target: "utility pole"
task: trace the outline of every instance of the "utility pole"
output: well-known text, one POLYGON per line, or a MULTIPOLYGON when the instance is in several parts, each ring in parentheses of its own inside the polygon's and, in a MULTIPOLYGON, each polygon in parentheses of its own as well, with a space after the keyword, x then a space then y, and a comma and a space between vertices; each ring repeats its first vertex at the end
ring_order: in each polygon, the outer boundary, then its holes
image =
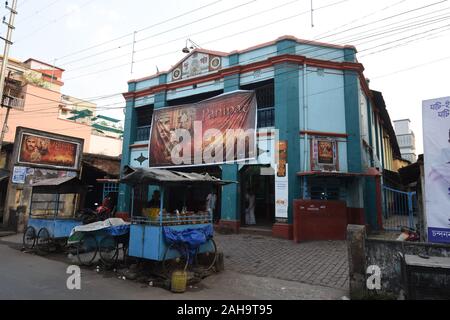
MULTIPOLYGON (((0 98, 2 108, 3 106, 3 98, 5 82, 6 72, 8 63, 8 59, 9 51, 11 44, 12 32, 14 29, 14 23, 15 17, 17 13, 16 8, 17 10, 17 0, 13 0, 12 7, 8 7, 8 3, 6 0, 5 6, 10 12, 9 23, 5 23, 5 17, 2 22, 7 25, 8 29, 7 30, 7 35, 6 39, 1 37, 5 42, 3 58, 0 74, 0 98)), ((7 110, 2 129, 0 139, 0 154, 3 145, 3 141, 7 130, 7 123, 11 107, 6 105, 7 110)))
POLYGON ((135 50, 136 38, 137 31, 134 31, 133 36, 132 50, 131 61, 131 75, 133 74, 133 70, 135 61, 134 62, 135 52, 136 54, 135 50))

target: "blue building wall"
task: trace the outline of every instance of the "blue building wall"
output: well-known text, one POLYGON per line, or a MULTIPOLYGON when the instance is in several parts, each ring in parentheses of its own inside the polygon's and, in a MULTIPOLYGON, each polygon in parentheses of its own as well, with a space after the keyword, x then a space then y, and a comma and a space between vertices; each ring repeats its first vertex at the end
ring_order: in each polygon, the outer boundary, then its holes
POLYGON ((211 81, 207 83, 198 85, 195 89, 192 85, 190 86, 185 87, 174 89, 176 90, 171 90, 167 92, 167 100, 170 101, 170 100, 182 98, 187 97, 193 95, 205 93, 207 92, 223 90, 224 88, 224 82, 222 81, 211 81))
MULTIPOLYGON (((268 67, 242 74, 234 74, 221 79, 199 84, 195 87, 191 85, 172 90, 159 92, 127 102, 122 165, 147 166, 149 161, 140 162, 136 160, 141 154, 147 157, 148 147, 129 148, 135 142, 136 112, 133 108, 153 103, 155 109, 166 107, 170 100, 186 97, 197 94, 221 90, 229 92, 239 89, 241 85, 273 79, 275 100, 275 128, 279 130, 279 139, 288 141, 289 189, 289 204, 295 199, 301 198, 302 182, 297 173, 310 170, 310 140, 304 150, 304 137, 299 133, 303 130, 339 134, 343 137, 336 138, 338 147, 339 172, 363 173, 366 156, 361 140, 360 81, 359 74, 355 71, 308 66, 306 72, 306 83, 304 83, 304 71, 302 64, 281 62, 268 67), (304 111, 305 101, 307 105, 307 128, 304 123, 304 111)), ((265 47, 242 53, 233 54, 223 58, 223 68, 266 60, 270 57, 288 54, 335 62, 355 62, 355 50, 349 48, 341 49, 302 43, 289 39, 285 39, 265 47)), ((232 221, 240 221, 240 198, 238 185, 227 185, 222 189, 222 219, 232 221)), ((172 81, 172 75, 170 73, 129 84, 129 92, 139 91, 172 81)), ((367 125, 370 126, 370 145, 377 147, 382 143, 381 132, 371 117, 367 125)), ((239 181, 239 165, 222 165, 222 179, 239 181)), ((121 184, 119 202, 119 211, 130 211, 130 190, 121 184)), ((372 199, 367 195, 374 190, 372 183, 361 180, 366 195, 364 199, 365 205, 374 208, 372 199)), ((374 214, 371 210, 366 210, 366 220, 372 223, 374 214)), ((288 222, 292 223, 292 205, 289 206, 288 222)), ((372 107, 368 104, 368 113, 372 115, 372 107)), ((353 183, 357 190, 361 186, 353 183)), ((384 149, 380 147, 378 152, 382 153, 384 149)), ((347 189, 347 193, 354 192, 347 189)))
POLYGON ((342 71, 326 69, 318 72, 317 68, 307 68, 308 94, 307 92, 308 105, 308 130, 338 133, 346 133, 345 112, 344 77, 342 71))
POLYGON ((239 55, 238 65, 245 65, 247 64, 265 60, 270 57, 273 57, 279 54, 278 49, 276 45, 273 45, 257 49, 252 51, 240 54, 239 55))
MULTIPOLYGON (((126 109, 124 125, 123 146, 122 150, 121 169, 130 164, 131 157, 131 153, 130 146, 136 139, 135 134, 135 129, 137 120, 135 107, 134 106, 134 100, 128 100, 126 104, 126 109)), ((119 190, 118 203, 118 211, 125 212, 130 212, 130 207, 131 191, 129 187, 124 184, 120 184, 119 190)))
MULTIPOLYGON (((231 221, 239 221, 240 213, 240 205, 239 184, 230 184, 222 187, 221 215, 221 219, 231 221)), ((222 172, 222 179, 227 180, 235 181, 239 181, 239 168, 238 164, 226 164, 221 166, 222 172)), ((231 92, 239 89, 239 75, 234 75, 225 77, 224 82, 224 92, 231 92)))
POLYGON ((343 49, 329 48, 327 47, 308 44, 295 44, 295 54, 308 57, 309 58, 324 60, 330 61, 341 62, 345 60, 344 54, 345 56, 343 49))

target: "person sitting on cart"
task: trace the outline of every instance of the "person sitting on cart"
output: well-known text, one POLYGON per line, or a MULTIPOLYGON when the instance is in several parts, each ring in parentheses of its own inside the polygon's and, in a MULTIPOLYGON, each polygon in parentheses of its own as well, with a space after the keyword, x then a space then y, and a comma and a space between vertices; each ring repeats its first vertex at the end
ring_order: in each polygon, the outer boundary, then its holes
POLYGON ((152 198, 148 203, 147 207, 150 208, 160 208, 160 192, 159 190, 155 190, 152 195, 152 198))
POLYGON ((111 217, 115 204, 114 201, 114 197, 110 192, 103 200, 101 206, 97 207, 96 211, 98 216, 100 220, 105 220, 111 217))

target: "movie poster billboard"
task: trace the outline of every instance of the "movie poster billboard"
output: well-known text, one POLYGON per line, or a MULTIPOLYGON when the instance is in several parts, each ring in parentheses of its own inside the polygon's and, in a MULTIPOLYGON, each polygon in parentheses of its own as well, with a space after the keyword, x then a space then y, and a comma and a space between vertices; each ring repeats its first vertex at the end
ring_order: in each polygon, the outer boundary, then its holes
POLYGON ((423 127, 424 149, 425 187, 425 200, 426 218, 428 230, 428 242, 450 243, 450 97, 442 98, 423 101, 423 127))
POLYGON ((229 163, 253 159, 257 158, 256 143, 256 124, 257 102, 255 93, 251 91, 235 91, 193 104, 158 109, 154 111, 151 131, 149 151, 149 167, 158 167, 192 166, 229 163))
POLYGON ((71 170, 78 170, 80 165, 80 156, 81 156, 83 140, 29 129, 21 128, 16 135, 17 148, 16 153, 16 163, 22 165, 34 167, 44 167, 71 170))
POLYGON ((332 139, 326 138, 314 138, 312 141, 312 171, 338 171, 337 150, 337 141, 332 139))

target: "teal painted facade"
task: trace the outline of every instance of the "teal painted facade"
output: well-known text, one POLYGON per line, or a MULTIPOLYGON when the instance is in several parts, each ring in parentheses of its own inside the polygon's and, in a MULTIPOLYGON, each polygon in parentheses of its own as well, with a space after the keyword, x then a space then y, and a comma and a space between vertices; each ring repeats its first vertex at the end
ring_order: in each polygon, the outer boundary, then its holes
MULTIPOLYGON (((144 146, 135 146, 136 118, 136 108, 146 105, 152 105, 156 109, 168 106, 173 99, 180 99, 210 92, 230 92, 241 89, 242 86, 270 81, 273 85, 274 105, 274 129, 278 129, 279 139, 288 142, 288 156, 289 202, 287 219, 279 219, 284 223, 293 224, 293 200, 311 197, 310 185, 315 179, 300 177, 299 174, 311 171, 311 142, 313 137, 327 137, 337 142, 339 173, 363 174, 368 166, 364 163, 366 157, 361 136, 361 119, 360 104, 362 72, 344 67, 340 62, 355 63, 356 49, 349 47, 343 47, 305 42, 289 37, 284 37, 263 46, 222 56, 222 70, 239 66, 241 70, 228 73, 222 76, 220 71, 208 72, 203 75, 218 75, 212 80, 197 76, 177 85, 171 72, 160 74, 152 78, 130 81, 128 96, 140 95, 127 100, 122 166, 129 165, 133 166, 148 165, 145 161, 140 164, 135 160, 140 154, 147 155, 149 150, 144 146), (278 61, 276 56, 305 57, 305 62, 290 59, 278 61), (155 92, 151 88, 167 83, 168 89, 155 92), (260 67, 246 69, 247 65, 261 63, 260 67), (309 132, 305 150, 305 135, 300 132, 309 132), (317 60, 323 61, 323 65, 317 64, 317 60)), ((342 199, 347 201, 348 206, 364 209, 366 222, 376 227, 375 184, 368 178, 358 177, 342 181, 339 177, 332 181, 338 181, 342 199)), ((239 185, 234 184, 222 187, 221 202, 221 220, 233 222, 240 221, 242 212, 240 189, 239 185)), ((376 148, 381 141, 378 120, 370 118, 373 111, 369 98, 367 98, 368 126, 374 126, 373 131, 369 129, 369 145, 375 146, 376 154, 381 154, 384 148, 376 148)), ((241 165, 236 164, 221 165, 222 179, 239 181, 241 165)), ((119 210, 129 212, 131 195, 128 188, 121 186, 119 200, 119 210)))
MULTIPOLYGON (((239 194, 240 189, 238 184, 231 184, 223 187, 222 188, 221 215, 221 219, 231 221, 239 221, 240 217, 239 215, 240 209, 240 199, 239 194)), ((222 179, 234 181, 239 181, 239 169, 237 164, 226 164, 221 166, 222 172, 222 179)), ((239 89, 239 75, 233 75, 231 76, 226 76, 224 80, 224 92, 231 92, 239 89)), ((233 61, 236 59, 232 59, 233 61)))
MULTIPOLYGON (((124 127, 123 143, 121 165, 121 169, 130 164, 131 158, 131 151, 130 146, 136 139, 135 130, 130 129, 136 127, 137 117, 136 111, 133 100, 128 100, 126 105, 126 109, 124 127)), ((118 211, 123 212, 130 212, 130 207, 131 191, 128 185, 120 184, 119 188, 118 205, 118 211)))
MULTIPOLYGON (((300 180, 296 175, 300 170, 300 152, 299 143, 300 121, 301 123, 299 97, 300 93, 299 88, 299 69, 297 65, 286 63, 275 65, 275 128, 279 128, 279 139, 287 141, 288 149, 288 162, 289 192, 288 201, 292 204, 294 199, 299 199, 300 195, 300 180)), ((292 223, 293 217, 292 206, 288 206, 288 222, 292 223)))
POLYGON ((347 160, 349 173, 360 173, 362 170, 362 144, 360 136, 361 135, 360 116, 358 81, 359 81, 357 73, 353 71, 344 71, 344 84, 345 106, 345 113, 346 133, 348 134, 347 143, 347 160))

